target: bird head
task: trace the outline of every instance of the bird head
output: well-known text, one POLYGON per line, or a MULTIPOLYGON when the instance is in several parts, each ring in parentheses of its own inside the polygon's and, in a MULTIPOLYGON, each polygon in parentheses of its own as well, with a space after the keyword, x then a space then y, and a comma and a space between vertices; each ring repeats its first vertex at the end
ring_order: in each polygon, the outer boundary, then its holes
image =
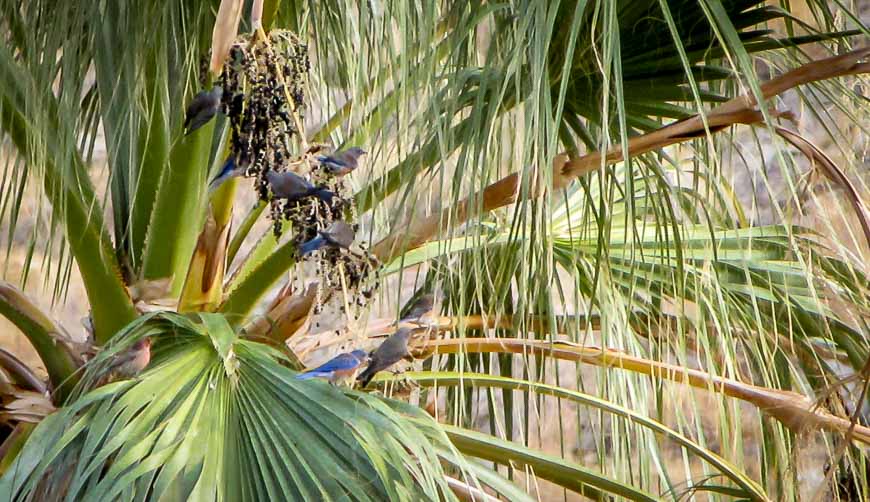
POLYGON ((369 354, 366 351, 359 349, 352 351, 351 354, 353 356, 359 361, 363 363, 369 358, 369 354))
POLYGON ((137 341, 133 344, 132 349, 136 351, 143 350, 150 350, 152 342, 150 337, 146 337, 137 341))
POLYGON ((354 158, 358 158, 362 156, 367 154, 367 151, 359 147, 353 147, 349 149, 348 149, 346 153, 354 158))

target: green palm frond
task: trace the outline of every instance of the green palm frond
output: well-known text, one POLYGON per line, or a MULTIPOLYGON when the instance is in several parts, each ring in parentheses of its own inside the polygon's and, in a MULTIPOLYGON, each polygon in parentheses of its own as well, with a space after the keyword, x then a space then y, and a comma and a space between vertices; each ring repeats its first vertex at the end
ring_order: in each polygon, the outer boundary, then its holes
POLYGON ((387 499, 453 499, 435 451, 454 451, 444 435, 416 408, 392 405, 376 397, 331 386, 326 383, 295 380, 295 373, 281 364, 282 356, 271 348, 238 339, 221 316, 204 314, 198 322, 178 315, 158 314, 141 317, 116 338, 113 346, 87 366, 82 396, 38 425, 33 437, 0 482, 0 491, 19 501, 37 496, 49 487, 56 496, 62 487, 66 498, 81 500, 139 500, 149 498, 245 500, 306 499, 382 500, 387 499), (94 382, 114 354, 140 337, 152 337, 157 348, 153 365, 135 380, 117 382, 86 392, 88 382, 94 382))
MULTIPOLYGON (((759 324, 776 323, 791 327, 795 335, 842 340, 840 348, 856 361, 865 361, 866 347, 853 354, 853 348, 863 345, 860 331, 841 323, 836 315, 820 303, 824 291, 841 280, 836 275, 818 272, 816 277, 807 276, 803 265, 793 257, 791 240, 796 237, 808 251, 813 233, 806 229, 775 226, 713 231, 707 226, 695 225, 675 228, 671 237, 659 235, 662 230, 652 225, 638 236, 631 227, 612 225, 606 258, 611 285, 632 305, 634 315, 649 319, 664 315, 663 307, 690 303, 708 313, 720 308, 750 311, 761 306, 761 311, 734 319, 734 326, 749 332, 759 332, 759 324)), ((559 221, 558 210, 552 228, 554 261, 574 275, 575 291, 595 308, 602 308, 595 298, 595 262, 598 257, 598 233, 593 221, 573 225, 565 219, 559 221)), ((384 271, 388 274, 447 255, 481 249, 481 244, 472 237, 430 243, 407 254, 384 271)), ((503 261, 516 263, 523 244, 508 233, 492 233, 486 241, 486 248, 503 250, 503 261)), ((846 268, 844 262, 817 256, 819 269, 840 270, 856 288, 850 293, 858 298, 868 293, 858 285, 868 283, 860 271, 846 268)), ((702 314, 691 322, 699 322, 708 315, 702 314)))
MULTIPOLYGON (((555 107, 557 132, 563 140, 579 141, 594 149, 602 139, 602 129, 618 136, 620 129, 614 119, 617 115, 629 135, 660 128, 662 118, 684 118, 694 112, 686 105, 725 101, 729 97, 712 84, 735 75, 734 71, 718 63, 733 47, 718 34, 701 2, 645 0, 607 3, 585 2, 558 5, 530 2, 508 8, 502 4, 456 3, 455 11, 467 10, 463 19, 475 20, 476 24, 458 26, 445 34, 445 74, 435 76, 434 82, 402 73, 392 78, 408 86, 421 85, 421 91, 432 95, 427 104, 413 113, 417 120, 438 122, 446 129, 436 129, 414 146, 402 161, 360 191, 361 209, 370 209, 373 204, 432 167, 436 161, 459 152, 461 165, 477 175, 479 162, 475 157, 498 146, 483 147, 474 143, 498 141, 490 134, 524 105, 555 107), (490 22, 495 36, 486 52, 483 65, 467 48, 474 39, 473 30, 490 22), (612 61, 601 61, 598 51, 618 53, 612 61), (619 88, 610 96, 614 78, 619 88), (614 65, 601 71, 602 62, 614 65), (561 29, 556 20, 572 29, 561 29), (510 51, 499 51, 498 47, 511 47, 510 51), (612 110, 602 110, 602 102, 612 110), (482 15, 491 9, 491 16, 482 15)), ((756 29, 759 24, 789 17, 787 11, 755 2, 726 2, 722 10, 732 24, 740 47, 751 53, 842 37, 848 33, 825 33, 802 37, 778 38, 772 30, 756 29)), ((462 15, 458 12, 448 11, 443 18, 462 15)), ((424 63, 417 72, 428 69, 424 63)), ((380 135, 393 133, 382 129, 380 135)), ((358 127, 367 128, 365 120, 358 127)))
MULTIPOLYGON (((678 443, 693 455, 703 459, 716 468, 721 476, 736 484, 741 492, 740 496, 763 501, 766 497, 761 487, 733 465, 709 450, 696 444, 692 440, 656 421, 596 397, 555 386, 497 376, 469 373, 447 372, 421 372, 405 374, 404 377, 426 386, 442 385, 446 386, 461 385, 471 387, 495 387, 533 391, 542 395, 550 395, 599 409, 604 412, 618 416, 661 436, 678 443)), ((453 430, 453 434, 460 434, 460 431, 453 430)))

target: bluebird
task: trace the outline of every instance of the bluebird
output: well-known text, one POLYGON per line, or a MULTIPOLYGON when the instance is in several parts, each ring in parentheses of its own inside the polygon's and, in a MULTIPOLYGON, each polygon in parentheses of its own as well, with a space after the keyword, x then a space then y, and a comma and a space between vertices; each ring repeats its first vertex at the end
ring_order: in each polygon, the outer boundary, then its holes
POLYGON ((215 86, 209 91, 202 91, 196 95, 187 108, 184 125, 187 135, 209 122, 216 114, 219 108, 223 93, 223 88, 219 86, 215 86))
POLYGON ((428 293, 420 296, 408 307, 406 307, 406 314, 402 316, 400 322, 417 321, 421 318, 432 313, 434 309, 435 294, 428 293))
POLYGON ((129 348, 113 356, 109 364, 104 373, 105 377, 101 380, 105 383, 116 378, 131 378, 137 375, 149 364, 151 357, 151 339, 146 337, 137 341, 129 348))
POLYGON ((344 381, 353 381, 353 378, 361 366, 367 359, 367 355, 365 351, 361 350, 355 350, 348 353, 342 353, 323 364, 313 369, 297 375, 295 379, 306 380, 316 378, 323 378, 334 384, 344 381))
POLYGON ((316 196, 328 204, 330 204, 335 194, 322 187, 315 186, 301 176, 289 171, 280 173, 273 171, 267 171, 266 176, 275 197, 287 199, 290 202, 300 200, 310 196, 316 196))
POLYGON ((361 382, 361 387, 366 387, 377 372, 387 369, 402 359, 412 359, 408 347, 408 343, 410 338, 413 333, 422 328, 411 328, 403 327, 398 330, 381 344, 370 356, 370 362, 363 372, 356 379, 361 382))
POLYGON ((209 186, 209 191, 212 192, 219 188, 223 183, 232 178, 244 175, 246 169, 244 165, 238 165, 234 156, 230 156, 226 161, 218 174, 211 182, 209 186))
POLYGON ((316 250, 324 246, 331 246, 343 248, 347 248, 352 244, 355 237, 355 233, 352 227, 344 221, 337 220, 324 230, 319 232, 319 235, 302 244, 298 250, 301 257, 316 250))
POLYGON ((342 176, 349 173, 357 168, 359 158, 368 152, 358 147, 353 147, 340 152, 337 152, 330 156, 318 156, 317 159, 325 169, 326 171, 335 176, 342 176))

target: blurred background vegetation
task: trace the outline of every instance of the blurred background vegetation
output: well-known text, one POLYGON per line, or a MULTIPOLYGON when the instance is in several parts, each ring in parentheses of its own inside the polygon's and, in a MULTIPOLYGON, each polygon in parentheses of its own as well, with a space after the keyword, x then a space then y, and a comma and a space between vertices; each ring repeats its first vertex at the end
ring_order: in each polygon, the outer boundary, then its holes
POLYGON ((365 164, 349 176, 359 239, 381 259, 374 297, 360 308, 345 304, 340 289, 304 324, 287 313, 319 271, 293 261, 292 228, 278 241, 251 179, 236 179, 214 194, 206 186, 224 160, 229 125, 223 117, 189 137, 181 129, 185 106, 199 90, 210 87, 209 60, 214 37, 234 38, 235 29, 221 25, 238 9, 240 37, 251 37, 250 5, 231 1, 77 2, 1 0, 0 115, 3 130, 0 247, 3 281, 0 344, 49 385, 41 389, 4 362, 4 477, 0 487, 21 496, 63 492, 141 499, 152 495, 261 498, 354 492, 362 498, 439 496, 523 498, 504 479, 535 499, 554 500, 606 496, 677 499, 866 500, 870 494, 868 474, 868 262, 868 15, 867 1, 629 0, 474 2, 263 1, 264 29, 292 29, 308 47, 304 137, 293 138, 297 154, 311 143, 366 147, 365 164), (352 347, 375 348, 407 302, 426 291, 437 295, 436 329, 417 345, 417 361, 365 392, 299 384, 291 375, 352 347), (139 380, 112 384, 85 398, 95 368, 73 372, 94 347, 146 336, 160 340, 153 364, 139 380), (183 453, 184 431, 218 430, 189 436, 210 445, 202 454, 183 453), (174 381, 195 406, 155 397, 174 381), (9 470, 35 423, 66 402, 71 406, 47 420, 9 470), (57 469, 84 451, 105 451, 70 472, 57 469), (335 486, 321 480, 332 461, 349 478, 335 486), (179 311, 189 316, 141 318, 152 311, 179 311), (52 443, 62 444, 51 461, 38 462, 52 443), (154 415, 129 413, 143 398, 154 415), (55 331, 73 343, 52 350, 55 331), (765 96, 762 107, 732 98, 765 96), (114 427, 99 422, 98 411, 113 417, 114 427), (228 473, 217 482, 209 468, 228 473))

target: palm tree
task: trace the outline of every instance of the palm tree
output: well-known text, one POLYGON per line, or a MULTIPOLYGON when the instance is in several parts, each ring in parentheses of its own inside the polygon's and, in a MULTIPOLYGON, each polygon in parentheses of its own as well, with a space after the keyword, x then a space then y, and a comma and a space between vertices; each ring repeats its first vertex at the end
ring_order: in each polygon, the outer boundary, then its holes
MULTIPOLYGON (((48 382, 8 351, 0 352, 4 396, 1 494, 10 499, 510 499, 619 496, 633 500, 678 499, 702 492, 712 499, 795 500, 820 487, 839 496, 868 496, 867 461, 857 451, 870 440, 864 417, 869 355, 867 267, 844 239, 794 224, 791 214, 817 198, 800 168, 807 159, 845 198, 844 211, 855 212, 870 243, 857 175, 868 107, 856 91, 865 85, 870 50, 851 47, 868 31, 846 5, 808 0, 804 14, 757 0, 659 0, 551 2, 287 2, 254 0, 250 12, 241 1, 73 2, 2 0, 0 125, 14 159, 5 170, 2 219, 13 232, 22 185, 38 182, 49 204, 46 240, 58 263, 76 263, 90 305, 89 341, 41 311, 13 284, 1 284, 0 311, 31 341, 48 373, 48 382), (353 346, 373 349, 398 326, 427 328, 411 344, 415 372, 380 373, 365 390, 294 378, 303 368, 353 346), (267 173, 278 168, 310 174, 337 194, 332 204, 283 202, 271 196, 267 173), (783 176, 787 204, 773 206, 771 224, 759 224, 733 170, 749 169, 761 185, 783 176), (317 177, 315 158, 324 143, 368 149, 364 165, 343 179, 317 177), (358 223, 355 248, 298 255, 298 245, 338 218, 358 223), (183 111, 199 91, 223 88, 223 114, 195 131, 186 130, 183 111), (154 349, 146 370, 114 381, 105 378, 117 358, 146 339, 154 349), (434 292, 438 313, 397 323, 382 313, 434 292), (789 122, 798 112, 821 123, 840 151, 826 152, 789 122), (101 130, 108 150, 106 198, 101 196, 90 160, 101 130), (209 189, 229 155, 254 183, 235 178, 209 189), (801 467, 798 458, 812 441, 828 466, 801 467), (245 198, 257 201, 233 222, 234 203, 245 198)), ((68 288, 67 267, 58 267, 54 291, 68 288)))

